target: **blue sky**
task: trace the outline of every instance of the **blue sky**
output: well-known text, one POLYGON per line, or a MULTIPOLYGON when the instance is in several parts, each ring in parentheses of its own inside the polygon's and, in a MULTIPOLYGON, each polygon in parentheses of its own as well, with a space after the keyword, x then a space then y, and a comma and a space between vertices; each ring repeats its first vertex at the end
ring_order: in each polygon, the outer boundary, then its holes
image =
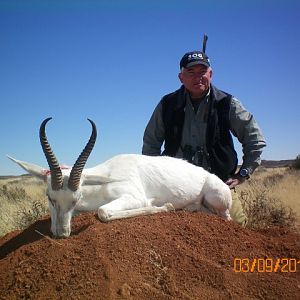
MULTIPOLYGON (((94 120, 98 129, 98 140, 86 167, 91 167, 117 154, 141 152, 143 132, 153 110, 162 96, 177 89, 180 85, 178 78, 179 60, 186 51, 201 49, 203 32, 208 35, 207 52, 211 60, 214 74, 213 82, 217 87, 235 95, 256 118, 266 138, 268 146, 262 155, 262 159, 294 159, 300 152, 299 122, 300 118, 300 59, 300 2, 291 0, 213 1, 156 0, 100 1, 30 1, 0 0, 0 171, 0 175, 18 175, 24 172, 6 158, 5 154, 46 167, 46 162, 39 143, 38 131, 41 121, 48 116, 54 117, 47 125, 48 138, 60 163, 72 165, 89 138, 91 128, 87 118, 94 120)), ((240 158, 242 149, 236 143, 240 158)))

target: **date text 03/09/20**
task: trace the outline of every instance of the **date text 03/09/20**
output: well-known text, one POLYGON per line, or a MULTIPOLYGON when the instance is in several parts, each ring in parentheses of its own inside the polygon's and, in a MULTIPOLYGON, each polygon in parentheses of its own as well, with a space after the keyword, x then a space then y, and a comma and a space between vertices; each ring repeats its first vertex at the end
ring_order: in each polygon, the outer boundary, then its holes
POLYGON ((300 270, 300 259, 292 258, 239 258, 235 258, 234 261, 234 269, 233 269, 235 273, 251 273, 255 272, 264 273, 280 272, 285 273, 294 273, 300 270))

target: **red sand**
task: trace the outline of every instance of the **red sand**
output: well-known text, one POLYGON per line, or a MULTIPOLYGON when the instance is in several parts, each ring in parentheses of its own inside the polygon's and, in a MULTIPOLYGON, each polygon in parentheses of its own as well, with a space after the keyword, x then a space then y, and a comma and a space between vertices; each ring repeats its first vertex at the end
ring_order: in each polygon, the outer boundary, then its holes
POLYGON ((283 228, 271 229, 263 232, 251 231, 215 216, 180 211, 115 221, 105 224, 100 222, 92 212, 78 216, 73 219, 72 234, 68 239, 53 240, 42 235, 49 235, 50 219, 39 220, 26 230, 13 232, 0 239, 0 299, 168 299, 300 299, 300 236, 283 228), (250 258, 249 271, 244 259, 243 272, 234 272, 234 258, 243 259, 250 258), (263 264, 273 262, 273 267, 267 267, 270 272, 263 271, 263 264), (259 273, 253 261, 262 258, 259 273), (281 261, 275 273, 274 269, 277 259, 288 258, 281 261), (295 258, 298 262, 295 266, 295 258))

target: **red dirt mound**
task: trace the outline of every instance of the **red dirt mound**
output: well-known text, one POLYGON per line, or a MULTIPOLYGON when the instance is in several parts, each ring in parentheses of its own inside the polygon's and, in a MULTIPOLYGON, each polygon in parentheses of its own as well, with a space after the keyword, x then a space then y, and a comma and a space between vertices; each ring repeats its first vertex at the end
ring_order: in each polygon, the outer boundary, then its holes
POLYGON ((11 233, 0 239, 0 299, 162 299, 300 299, 300 236, 283 228, 279 228, 261 232, 249 230, 215 216, 180 211, 115 221, 105 224, 100 222, 93 213, 82 214, 73 219, 73 234, 67 239, 53 240, 49 238, 50 219, 46 219, 38 221, 25 230, 11 233))

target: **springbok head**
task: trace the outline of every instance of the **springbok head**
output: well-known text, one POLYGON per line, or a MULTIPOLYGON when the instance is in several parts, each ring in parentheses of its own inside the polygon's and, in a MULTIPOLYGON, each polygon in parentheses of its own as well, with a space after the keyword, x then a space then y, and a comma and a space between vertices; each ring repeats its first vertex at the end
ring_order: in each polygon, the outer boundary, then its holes
POLYGON ((47 191, 47 195, 49 200, 49 204, 51 219, 51 230, 54 236, 62 238, 70 236, 71 228, 71 220, 73 211, 77 203, 82 198, 81 189, 81 179, 83 170, 89 156, 95 144, 97 135, 97 131, 95 123, 92 120, 88 119, 92 126, 92 132, 88 142, 71 169, 65 169, 60 166, 48 141, 45 130, 46 124, 51 118, 46 118, 41 124, 39 134, 41 145, 49 166, 50 170, 46 170, 39 166, 12 158, 12 157, 7 156, 12 160, 19 165, 29 173, 46 181, 48 186, 47 191))

